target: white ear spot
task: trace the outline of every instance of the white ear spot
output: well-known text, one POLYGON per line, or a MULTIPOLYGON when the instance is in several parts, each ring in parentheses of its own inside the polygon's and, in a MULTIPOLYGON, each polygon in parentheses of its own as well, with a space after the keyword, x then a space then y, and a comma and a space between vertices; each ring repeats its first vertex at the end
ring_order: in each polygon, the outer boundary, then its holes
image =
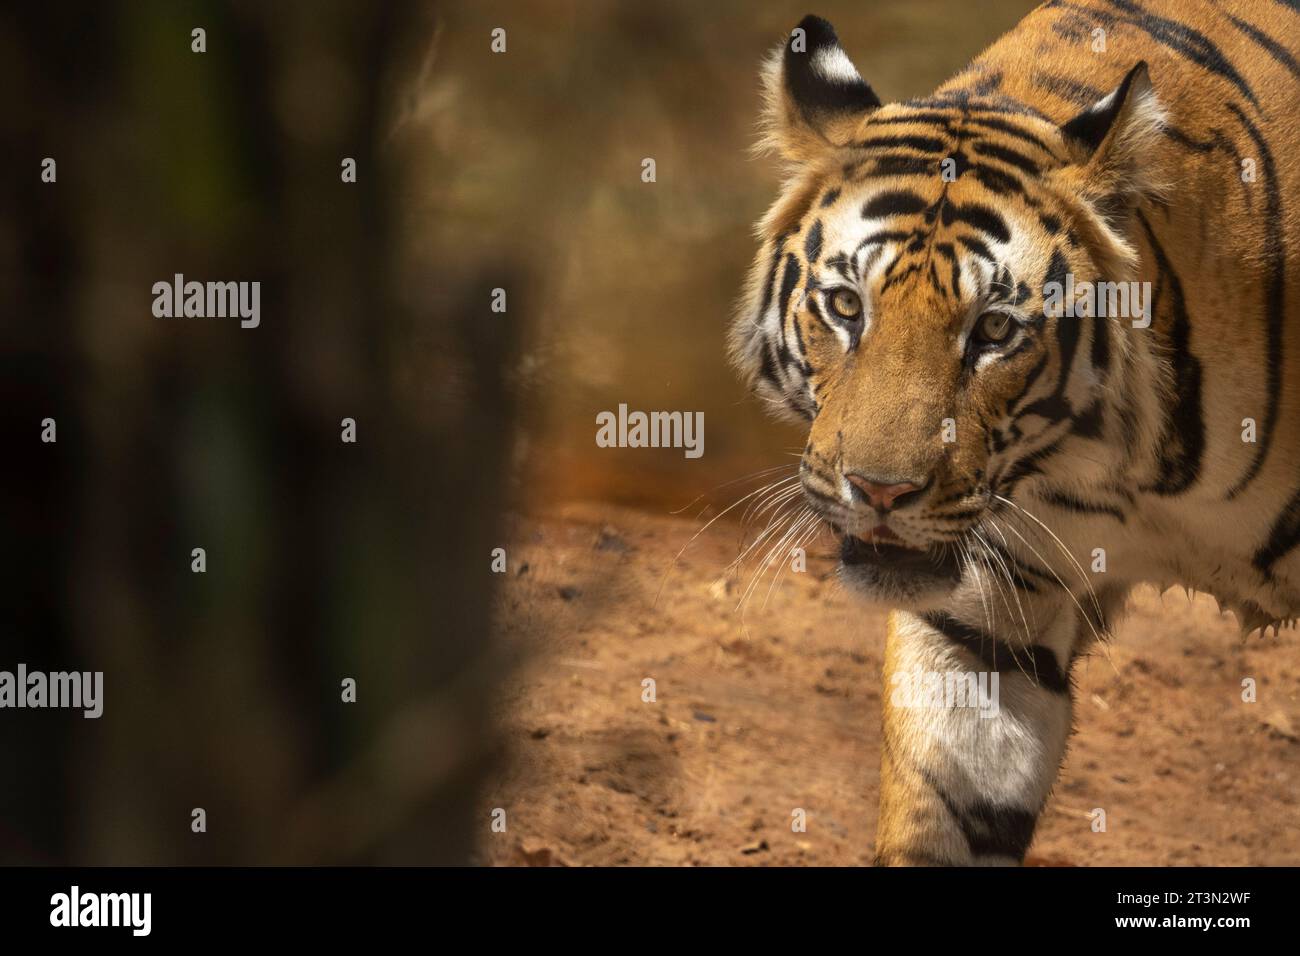
POLYGON ((1113 109, 1118 92, 1116 88, 1100 100, 1095 103, 1089 108, 1088 113, 1096 115, 1107 114, 1113 109))
POLYGON ((838 84, 858 84, 863 82, 861 76, 844 50, 839 45, 819 48, 813 55, 812 66, 814 72, 825 81, 838 84))

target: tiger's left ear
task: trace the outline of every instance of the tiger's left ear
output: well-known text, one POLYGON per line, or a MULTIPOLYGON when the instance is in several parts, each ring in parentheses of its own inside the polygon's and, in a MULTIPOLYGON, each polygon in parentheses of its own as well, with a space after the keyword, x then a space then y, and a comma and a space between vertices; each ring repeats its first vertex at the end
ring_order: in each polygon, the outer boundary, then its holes
POLYGON ((1139 61, 1114 90, 1060 127, 1063 138, 1079 169, 1078 184, 1082 195, 1108 221, 1123 217, 1142 199, 1158 191, 1160 186, 1157 167, 1151 160, 1151 148, 1159 136, 1165 119, 1165 111, 1157 99, 1144 61, 1139 61))
POLYGON ((847 145, 864 117, 882 104, 873 90, 861 77, 839 42, 833 26, 826 20, 810 15, 801 21, 784 44, 773 51, 763 68, 765 107, 763 120, 764 134, 760 147, 774 149, 794 167, 809 166, 822 156, 827 148, 847 145))

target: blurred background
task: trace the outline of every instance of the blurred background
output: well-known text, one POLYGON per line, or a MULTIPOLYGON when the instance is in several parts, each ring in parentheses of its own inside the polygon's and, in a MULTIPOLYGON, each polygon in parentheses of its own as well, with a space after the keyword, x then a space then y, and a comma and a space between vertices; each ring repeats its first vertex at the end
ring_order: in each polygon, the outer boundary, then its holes
MULTIPOLYGON (((442 863, 470 859, 479 789, 500 752, 487 700, 508 666, 493 636, 488 558, 507 514, 593 499, 672 511, 720 483, 788 459, 803 435, 767 422, 724 364, 724 330, 754 248, 750 229, 778 187, 773 163, 752 158, 760 58, 808 11, 801 2, 285 2, 156 0, 121 4, 10 4, 0 15, 0 88, 5 89, 0 220, 5 509, 0 669, 105 671, 105 717, 46 711, 0 712, 0 863, 442 863), (615 452, 595 446, 596 414, 618 408, 704 412, 706 452, 695 461, 672 449, 615 452), (235 320, 154 318, 151 286, 178 273, 190 279, 262 282, 261 327, 243 331, 235 320), (340 703, 342 679, 358 681, 357 703, 340 703), (191 833, 192 809, 206 810, 208 834, 191 833), (357 420, 357 443, 340 441, 342 418, 357 420), (357 183, 340 182, 342 159, 356 159, 357 183), (40 442, 42 419, 56 419, 57 443, 40 442), (191 573, 192 548, 206 549, 207 572, 191 573), (57 182, 40 181, 44 158, 57 160, 57 182), (490 310, 495 288, 507 290, 507 313, 490 310), (655 159, 656 182, 641 181, 643 158, 655 159), (492 52, 493 29, 505 29, 505 53, 492 52), (193 52, 193 29, 204 29, 206 52, 193 52)), ((819 6, 882 99, 923 95, 1019 18, 1027 2, 826 2, 819 6)))

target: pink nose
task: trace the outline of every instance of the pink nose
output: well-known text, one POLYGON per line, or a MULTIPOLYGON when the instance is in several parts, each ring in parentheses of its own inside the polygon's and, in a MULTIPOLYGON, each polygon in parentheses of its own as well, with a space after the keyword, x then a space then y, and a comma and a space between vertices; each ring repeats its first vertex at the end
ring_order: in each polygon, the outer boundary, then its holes
POLYGON ((922 486, 912 482, 879 483, 857 474, 846 474, 847 479, 862 492, 872 507, 882 512, 892 510, 899 501, 920 491, 922 486))

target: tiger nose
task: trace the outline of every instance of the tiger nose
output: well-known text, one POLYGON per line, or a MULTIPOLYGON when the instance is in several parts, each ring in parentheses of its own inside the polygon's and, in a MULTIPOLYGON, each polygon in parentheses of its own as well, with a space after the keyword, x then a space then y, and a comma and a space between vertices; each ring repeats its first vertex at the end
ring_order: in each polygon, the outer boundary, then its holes
POLYGON ((846 477, 872 507, 881 512, 887 512, 917 497, 925 486, 911 481, 893 482, 880 482, 855 473, 847 473, 846 477))

